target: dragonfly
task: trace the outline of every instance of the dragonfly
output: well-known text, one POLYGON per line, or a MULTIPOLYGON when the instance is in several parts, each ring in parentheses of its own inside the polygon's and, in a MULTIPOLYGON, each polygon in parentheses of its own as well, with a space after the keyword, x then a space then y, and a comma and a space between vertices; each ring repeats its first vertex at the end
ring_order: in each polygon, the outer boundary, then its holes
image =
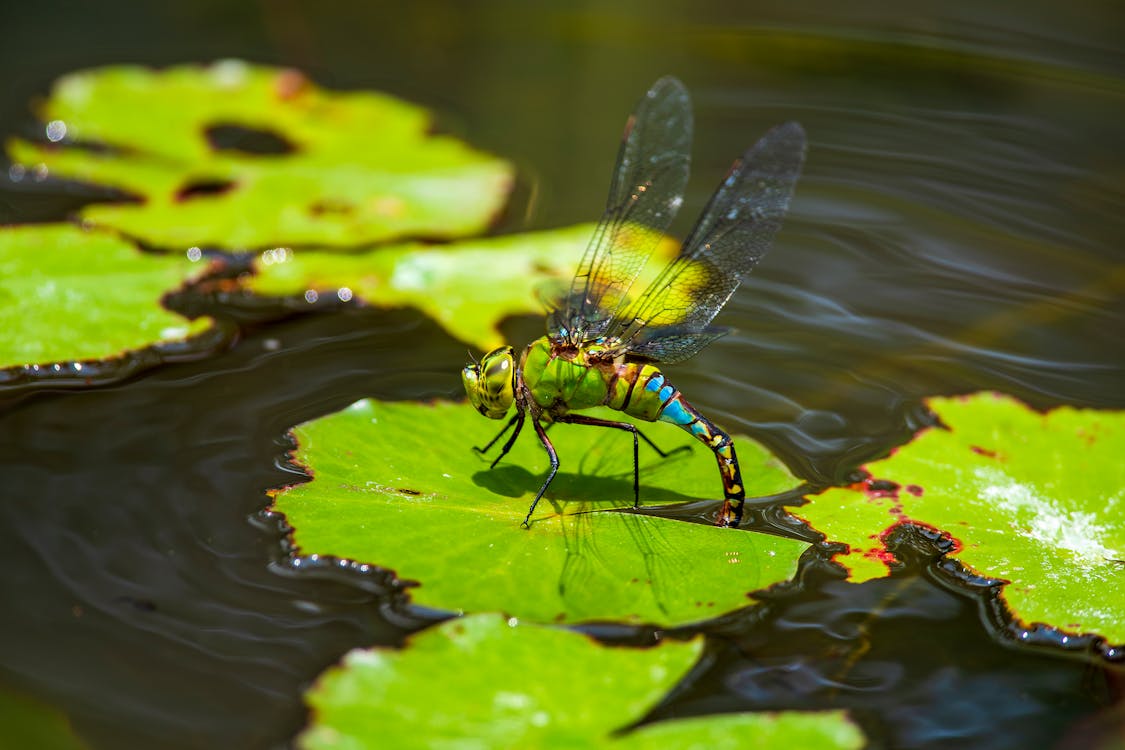
POLYGON ((715 525, 738 527, 746 494, 732 437, 692 406, 662 372, 659 366, 686 360, 731 329, 711 325, 714 318, 770 247, 780 227, 804 163, 806 136, 800 124, 791 121, 773 128, 734 162, 675 256, 638 295, 630 292, 680 207, 688 180, 693 123, 690 95, 676 77, 659 79, 639 101, 625 127, 604 212, 582 257, 570 287, 551 301, 546 335, 527 346, 517 357, 513 346, 500 346, 462 369, 462 379, 470 404, 484 416, 499 420, 516 410, 502 430, 487 445, 474 449, 483 456, 514 426, 490 467, 495 467, 512 447, 529 418, 551 466, 521 525, 528 529, 534 511, 558 472, 560 461, 546 429, 556 423, 598 426, 632 433, 634 508, 640 503, 638 436, 665 456, 632 422, 598 418, 581 412, 601 405, 646 422, 666 421, 685 430, 714 452, 725 497, 715 525))

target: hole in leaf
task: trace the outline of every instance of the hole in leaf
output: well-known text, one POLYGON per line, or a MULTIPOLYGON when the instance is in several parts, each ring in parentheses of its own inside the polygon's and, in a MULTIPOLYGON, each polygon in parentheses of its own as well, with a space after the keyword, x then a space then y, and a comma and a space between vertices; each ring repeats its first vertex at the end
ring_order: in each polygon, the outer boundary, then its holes
POLYGON ((224 180, 209 180, 204 179, 189 182, 178 190, 175 198, 176 202, 185 202, 202 196, 217 195, 230 191, 235 185, 234 181, 224 180))
POLYGON ((231 124, 218 124, 206 128, 205 135, 212 149, 216 151, 233 151, 256 155, 277 155, 293 153, 297 148, 289 140, 272 131, 231 124))

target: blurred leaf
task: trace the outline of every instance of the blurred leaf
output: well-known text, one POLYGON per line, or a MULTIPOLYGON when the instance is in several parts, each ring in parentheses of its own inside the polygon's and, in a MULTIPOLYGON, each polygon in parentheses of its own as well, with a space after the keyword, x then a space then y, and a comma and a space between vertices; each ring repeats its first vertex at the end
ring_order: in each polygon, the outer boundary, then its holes
MULTIPOLYGON (((363 400, 342 411, 296 427, 297 458, 315 480, 276 492, 276 509, 288 516, 300 554, 332 555, 393 568, 401 578, 422 582, 411 594, 418 604, 456 611, 499 611, 538 622, 614 620, 668 624, 703 620, 752 603, 746 594, 790 578, 806 545, 790 539, 630 513, 598 511, 632 504, 632 441, 625 432, 574 425, 558 425, 550 432, 563 466, 526 530, 520 525, 547 470, 547 459, 530 426, 496 469, 470 449, 487 441, 501 424, 487 422, 466 403, 401 404, 363 400)), ((646 432, 665 450, 691 444, 692 450, 663 459, 641 445, 641 503, 673 503, 721 494, 721 483, 712 453, 672 425, 644 425, 646 432)), ((768 495, 790 489, 798 482, 758 444, 741 436, 737 439, 748 496, 768 495)), ((623 419, 623 414, 604 410, 603 415, 623 419)))
POLYGON ((728 715, 659 722, 619 736, 613 733, 641 719, 684 676, 702 651, 700 639, 688 643, 668 642, 646 650, 605 647, 583 635, 556 628, 513 623, 493 614, 456 619, 414 637, 404 651, 356 650, 347 655, 342 666, 329 670, 306 695, 315 715, 312 725, 298 740, 307 750, 452 747, 471 748, 740 748, 860 748, 864 738, 843 712, 728 715))
POLYGON ((873 479, 853 487, 827 490, 799 512, 830 539, 849 543, 851 552, 838 558, 858 581, 886 574, 882 536, 901 522, 928 524, 950 534, 956 542, 956 558, 983 576, 1005 580, 1001 595, 1016 617, 1026 623, 1041 622, 1066 631, 1098 633, 1114 643, 1125 642, 1125 468, 1125 413, 1059 408, 1041 415, 1008 396, 985 393, 963 398, 934 398, 928 404, 949 429, 927 428, 890 457, 865 467, 873 479))
POLYGON ((295 71, 227 61, 205 67, 188 65, 159 71, 123 65, 72 74, 59 79, 42 110, 49 138, 65 129, 65 139, 54 145, 11 140, 7 147, 13 162, 44 165, 52 175, 106 185, 140 196, 141 203, 87 206, 81 217, 163 247, 211 246, 237 249, 294 244, 356 245, 407 236, 452 237, 476 233, 487 227, 503 206, 512 180, 512 168, 504 161, 473 150, 452 137, 433 135, 426 110, 379 93, 327 93, 295 71))
POLYGON ((161 297, 191 278, 205 264, 193 263, 183 256, 174 257, 146 255, 116 236, 96 231, 86 231, 69 224, 0 227, 0 330, 0 367, 102 359, 158 343, 183 340, 206 329, 212 322, 206 318, 190 321, 162 307, 161 297))
POLYGON ((415 243, 374 249, 358 255, 306 250, 264 252, 257 263, 258 274, 247 281, 247 287, 258 294, 281 296, 300 295, 310 288, 321 294, 337 295, 342 287, 364 302, 382 307, 413 306, 425 312, 457 338, 487 351, 504 343, 498 327, 506 316, 544 313, 543 302, 536 298, 536 286, 551 280, 569 282, 592 233, 592 224, 563 229, 458 242, 442 246, 415 243))
POLYGON ((80 750, 88 746, 75 736, 65 715, 56 709, 31 698, 0 687, 0 725, 4 726, 0 746, 8 748, 33 748, 37 750, 80 750))

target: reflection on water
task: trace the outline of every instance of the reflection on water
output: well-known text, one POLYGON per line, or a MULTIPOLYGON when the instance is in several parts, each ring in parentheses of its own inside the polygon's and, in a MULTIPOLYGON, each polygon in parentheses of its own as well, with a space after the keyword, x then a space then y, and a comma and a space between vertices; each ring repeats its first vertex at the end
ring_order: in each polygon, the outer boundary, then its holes
MULTIPOLYGON (((997 388, 1035 404, 1125 408, 1124 205, 1120 12, 1029 3, 1016 14, 975 2, 888 18, 885 9, 836 4, 694 10, 690 19, 652 2, 629 11, 577 7, 545 15, 519 3, 472 10, 425 1, 390 19, 377 7, 340 18, 290 4, 262 5, 263 17, 213 17, 210 5, 97 6, 98 17, 71 15, 71 28, 100 28, 97 53, 44 57, 39 46, 59 38, 58 22, 35 4, 13 5, 5 49, 22 71, 0 95, 0 134, 27 133, 24 105, 67 66, 111 60, 167 61, 224 55, 288 60, 334 86, 381 87, 456 113, 446 121, 523 167, 530 199, 503 219, 503 231, 591 220, 599 215, 622 117, 640 90, 664 73, 682 76, 698 102, 695 175, 684 211, 688 223, 730 160, 771 123, 799 119, 811 138, 806 170, 778 243, 717 321, 739 331, 668 374, 710 418, 765 442, 814 485, 841 481, 860 462, 885 453, 929 420, 921 400, 929 395, 997 388), (216 27, 250 43, 218 48, 216 27)), ((248 522, 265 503, 264 489, 293 479, 281 463, 286 428, 366 396, 413 399, 456 394, 463 347, 411 312, 366 313, 290 321, 246 338, 233 353, 209 362, 174 366, 110 390, 45 396, 0 414, 1 453, 0 597, 20 605, 0 626, 0 678, 62 709, 93 747, 271 747, 284 742, 303 721, 298 691, 346 649, 372 643, 395 644, 434 615, 402 611, 390 581, 349 571, 313 580, 280 563, 278 535, 248 522)), ((772 708, 850 707, 878 746, 1041 746, 1118 729, 1096 711, 1122 695, 1112 673, 1073 655, 998 646, 979 620, 980 597, 946 590, 920 564, 897 579, 853 586, 810 575, 808 590, 709 628, 713 646, 696 679, 654 716, 772 708)), ((0 185, 0 222, 56 219, 104 192, 27 179, 0 185)), ((581 589, 584 565, 599 565, 596 540, 576 539, 576 557, 560 586, 581 589)), ((516 342, 540 336, 540 322, 510 325, 516 342)), ((682 565, 651 539, 653 565, 682 565)))

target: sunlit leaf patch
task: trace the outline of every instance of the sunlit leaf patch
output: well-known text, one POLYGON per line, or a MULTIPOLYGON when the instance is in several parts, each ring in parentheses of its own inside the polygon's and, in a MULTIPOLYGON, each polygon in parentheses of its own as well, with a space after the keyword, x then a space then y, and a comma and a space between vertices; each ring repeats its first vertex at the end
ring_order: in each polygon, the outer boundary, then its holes
POLYGON ((982 576, 1003 580, 1002 597, 1015 616, 1025 623, 1039 622, 1070 632, 1099 633, 1115 644, 1125 640, 1125 499, 1125 415, 1121 413, 1060 407, 1041 414, 1004 395, 984 393, 968 397, 931 399, 928 404, 946 427, 927 428, 888 458, 865 466, 871 478, 852 487, 830 489, 799 512, 830 539, 849 543, 852 551, 837 558, 857 581, 887 574, 883 534, 900 523, 911 522, 931 526, 952 536, 956 558, 982 576))

